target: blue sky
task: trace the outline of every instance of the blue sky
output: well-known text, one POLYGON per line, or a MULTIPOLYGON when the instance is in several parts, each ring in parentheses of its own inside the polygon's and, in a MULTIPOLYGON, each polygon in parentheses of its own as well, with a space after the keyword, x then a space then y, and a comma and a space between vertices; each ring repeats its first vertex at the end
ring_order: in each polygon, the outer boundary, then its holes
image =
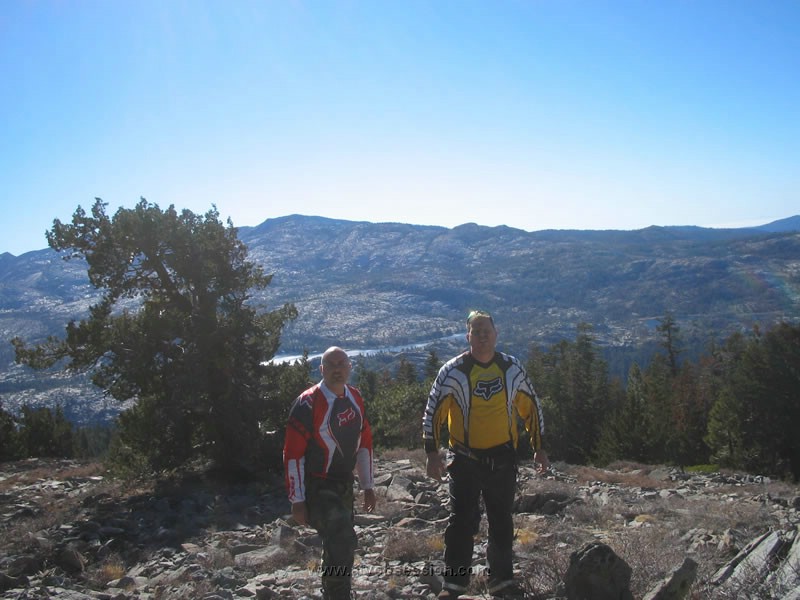
POLYGON ((237 226, 256 225, 270 218, 296 213, 352 220, 452 226, 469 222, 526 229, 636 229, 653 225, 737 226, 759 224, 800 213, 800 1, 777 1, 377 0, 318 1, 236 0, 7 0, 0 3, 0 228, 0 250, 17 254, 46 247, 45 233, 55 218, 68 221, 78 205, 88 209, 97 196, 109 203, 109 212, 134 205, 141 196, 165 208, 171 204, 203 214, 213 205, 237 226))

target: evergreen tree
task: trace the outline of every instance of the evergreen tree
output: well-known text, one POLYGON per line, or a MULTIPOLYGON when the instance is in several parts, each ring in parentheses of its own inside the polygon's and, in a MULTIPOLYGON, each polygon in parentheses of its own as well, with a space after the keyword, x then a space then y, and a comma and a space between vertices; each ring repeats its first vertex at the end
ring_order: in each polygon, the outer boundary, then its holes
POLYGON ((376 397, 378 388, 378 373, 375 371, 359 365, 356 369, 354 381, 354 385, 358 388, 368 405, 370 400, 376 397))
POLYGON ((411 385, 417 383, 417 379, 416 370, 412 362, 403 356, 400 361, 395 379, 398 384, 403 385, 411 385))
POLYGON ((367 404, 367 408, 373 432, 374 441, 377 446, 384 448, 403 448, 410 449, 419 447, 422 439, 422 418, 427 394, 427 390, 424 384, 419 382, 410 383, 395 381, 389 385, 381 387, 375 397, 367 404))
POLYGON ((676 434, 673 424, 674 413, 672 405, 672 384, 673 380, 670 361, 661 353, 655 355, 643 373, 642 400, 641 406, 642 412, 641 416, 646 434, 647 443, 646 462, 653 464, 673 462, 676 458, 674 446, 676 438, 676 434))
POLYGON ((714 401, 711 408, 705 441, 711 450, 713 460, 724 466, 734 468, 744 464, 744 452, 745 442, 743 438, 744 421, 747 417, 742 397, 735 392, 734 375, 745 352, 747 341, 742 333, 735 333, 729 337, 721 347, 713 347, 706 368, 707 376, 715 382, 714 401))
POLYGON ((685 363, 680 366, 676 377, 672 379, 671 396, 672 417, 671 426, 674 431, 673 445, 670 459, 677 464, 684 465, 707 463, 709 456, 709 451, 704 441, 707 430, 708 415, 709 411, 708 404, 704 397, 705 390, 700 386, 700 379, 697 366, 690 363, 685 363))
POLYGON ((679 356, 682 352, 680 328, 671 312, 667 312, 664 317, 660 320, 656 330, 661 333, 662 337, 661 345, 666 350, 671 372, 673 376, 677 376, 679 363, 679 356))
POLYGON ((616 407, 605 423, 598 442, 597 456, 599 464, 607 464, 617 460, 629 460, 643 462, 650 458, 649 437, 649 431, 643 418, 645 412, 643 408, 644 402, 644 376, 638 364, 634 363, 630 369, 624 398, 616 407))
POLYGON ((424 366, 424 377, 426 381, 432 384, 438 374, 439 369, 441 368, 442 364, 435 350, 430 350, 424 366))
POLYGON ((73 437, 72 426, 65 418, 61 407, 57 406, 55 412, 46 407, 34 408, 27 405, 22 407, 21 429, 18 434, 26 456, 31 457, 72 458, 73 454, 73 437))
POLYGON ((51 248, 66 253, 65 258, 85 258, 91 284, 104 292, 100 301, 91 308, 87 319, 67 324, 65 339, 53 339, 29 349, 20 338, 13 341, 18 361, 34 367, 46 367, 61 361, 69 371, 90 371, 93 382, 119 401, 136 398, 136 406, 120 416, 115 455, 140 466, 159 469, 180 465, 199 453, 214 459, 221 465, 239 466, 256 458, 259 418, 264 411, 263 365, 277 352, 282 326, 297 315, 290 303, 272 312, 258 313, 252 303, 252 292, 266 288, 272 278, 247 259, 247 251, 230 222, 225 228, 215 207, 201 217, 187 210, 178 213, 172 205, 165 211, 143 199, 132 209, 119 209, 112 219, 105 212, 106 204, 97 198, 89 216, 78 206, 69 225, 56 220, 46 237, 51 248))
POLYGON ((111 427, 103 425, 93 425, 86 427, 81 427, 74 431, 73 440, 74 456, 85 459, 101 457, 107 453, 115 430, 111 427))
POLYGON ((800 371, 797 366, 800 362, 800 326, 782 323, 763 334, 757 328, 749 339, 744 340, 739 336, 732 337, 726 347, 726 363, 721 371, 722 386, 711 412, 706 440, 713 451, 715 459, 727 465, 777 476, 791 476, 796 480, 800 479, 800 442, 796 434, 796 424, 800 418, 800 371))
POLYGON ((712 459, 723 466, 733 468, 745 465, 745 446, 743 421, 746 417, 742 399, 732 392, 731 387, 725 386, 719 393, 710 413, 708 431, 705 439, 712 451, 712 459))
POLYGON ((17 429, 17 419, 9 412, 3 410, 2 400, 0 400, 0 462, 15 460, 22 458, 23 454, 17 429))
POLYGON ((657 352, 643 370, 635 363, 629 371, 626 399, 620 408, 612 417, 617 423, 612 425, 601 445, 600 453, 607 462, 615 452, 623 452, 622 458, 652 463, 685 463, 692 454, 699 438, 701 446, 705 429, 697 432, 694 428, 698 422, 704 424, 704 420, 696 418, 692 398, 692 373, 687 370, 683 378, 679 378, 679 329, 671 314, 667 313, 657 328, 663 335, 662 345, 666 351, 666 355, 657 352), (627 428, 631 439, 624 439, 624 432, 627 428))
POLYGON ((575 342, 562 341, 554 345, 547 353, 533 352, 528 363, 528 369, 543 403, 549 453, 554 457, 576 464, 585 464, 591 461, 596 451, 605 420, 613 406, 606 366, 600 354, 588 324, 582 323, 578 325, 578 334, 575 342))
POLYGON ((311 367, 305 351, 303 357, 292 363, 266 365, 262 378, 264 400, 260 405, 261 409, 258 416, 259 428, 262 434, 262 443, 257 455, 261 458, 263 468, 280 472, 283 468, 282 455, 286 425, 292 403, 303 391, 315 383, 311 375, 311 367))
POLYGON ((800 441, 795 428, 800 419, 800 369, 800 326, 792 326, 784 323, 751 340, 740 363, 735 379, 735 389, 742 396, 747 417, 744 430, 747 447, 747 465, 749 469, 780 475, 790 474, 796 479, 800 478, 800 441))

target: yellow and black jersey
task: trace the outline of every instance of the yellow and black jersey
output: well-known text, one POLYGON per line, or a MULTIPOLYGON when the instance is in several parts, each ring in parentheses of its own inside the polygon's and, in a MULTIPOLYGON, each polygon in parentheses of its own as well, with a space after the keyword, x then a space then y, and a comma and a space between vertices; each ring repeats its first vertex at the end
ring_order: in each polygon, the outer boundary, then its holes
POLYGON ((440 370, 429 394, 423 420, 423 436, 426 453, 438 449, 441 427, 446 424, 449 432, 449 443, 451 448, 459 444, 471 449, 487 449, 510 442, 516 447, 518 440, 517 419, 521 420, 530 437, 533 450, 541 449, 544 422, 540 403, 528 376, 517 358, 497 351, 491 362, 486 364, 476 361, 469 351, 449 360, 440 370))

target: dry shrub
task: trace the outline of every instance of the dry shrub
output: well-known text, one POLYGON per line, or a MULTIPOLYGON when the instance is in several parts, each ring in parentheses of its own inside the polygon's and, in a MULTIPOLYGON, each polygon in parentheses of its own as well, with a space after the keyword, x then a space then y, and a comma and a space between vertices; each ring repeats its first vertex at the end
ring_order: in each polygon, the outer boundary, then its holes
POLYGON ((429 544, 431 548, 435 554, 439 554, 443 553, 445 548, 444 537, 443 535, 434 535, 429 538, 429 544))
POLYGON ((532 597, 537 598, 551 597, 551 592, 560 582, 569 565, 570 554, 575 548, 570 542, 566 542, 557 535, 551 534, 539 535, 534 542, 518 545, 515 549, 516 554, 526 556, 526 570, 519 574, 519 579, 523 587, 532 597))
POLYGON ((526 527, 517 527, 515 530, 515 543, 524 548, 535 544, 541 535, 534 529, 526 527))
POLYGON ((172 590, 169 584, 163 585, 156 585, 151 596, 152 600, 173 600, 176 598, 203 598, 207 596, 214 598, 219 598, 217 586, 209 579, 204 578, 197 580, 187 581, 180 592, 180 596, 176 596, 174 590, 172 590))
POLYGON ((390 520, 395 516, 407 514, 407 503, 399 500, 390 500, 386 498, 386 487, 379 487, 375 490, 378 497, 378 506, 376 510, 385 517, 390 520))
POLYGON ((567 506, 564 512, 564 521, 572 527, 581 528, 591 531, 618 526, 622 523, 623 517, 620 511, 620 504, 616 503, 603 504, 595 502, 580 501, 567 506))
POLYGON ((764 492, 774 497, 778 497, 792 499, 797 496, 799 492, 797 484, 790 483, 786 481, 778 480, 771 480, 763 484, 764 492))
POLYGON ((127 572, 124 562, 118 555, 115 554, 108 557, 102 562, 87 569, 87 579, 94 584, 101 588, 105 588, 109 582, 122 578, 127 572))
POLYGON ((315 564, 319 563, 319 557, 311 555, 316 554, 311 550, 306 548, 302 548, 298 545, 290 545, 284 548, 285 552, 278 552, 269 557, 259 568, 264 571, 269 572, 289 567, 293 565, 298 565, 306 563, 315 564))
POLYGON ((723 503, 707 498, 697 498, 691 499, 673 498, 671 503, 675 512, 678 526, 685 530, 691 528, 702 528, 719 533, 731 529, 737 530, 750 539, 767 530, 778 527, 779 523, 774 514, 768 507, 762 503, 740 499, 723 503))
POLYGON ((413 562, 427 560, 441 553, 443 546, 442 536, 438 534, 420 536, 415 532, 407 530, 392 529, 387 534, 382 556, 388 560, 397 560, 405 562, 413 562))
POLYGON ((636 528, 628 528, 615 534, 606 542, 632 569, 630 588, 635 598, 643 597, 653 586, 655 582, 660 581, 681 564, 686 556, 685 549, 669 526, 662 523, 649 523, 636 528))
POLYGON ((610 466, 607 470, 590 466, 569 466, 566 473, 576 479, 579 484, 585 484, 593 482, 599 482, 630 487, 649 488, 657 489, 670 487, 674 483, 654 478, 650 475, 655 468, 633 463, 625 463, 627 470, 616 470, 610 466))

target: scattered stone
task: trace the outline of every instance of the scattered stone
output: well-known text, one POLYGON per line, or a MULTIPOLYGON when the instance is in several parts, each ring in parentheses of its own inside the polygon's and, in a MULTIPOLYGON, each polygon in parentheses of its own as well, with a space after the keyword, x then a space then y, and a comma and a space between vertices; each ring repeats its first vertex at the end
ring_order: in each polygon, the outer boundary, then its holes
MULTIPOLYGON (((313 529, 293 524, 280 473, 272 480, 253 485, 227 483, 210 486, 200 479, 118 498, 102 491, 103 478, 79 477, 42 480, 5 490, 0 496, 0 532, 25 518, 34 525, 14 551, 0 557, 0 598, 38 600, 55 597, 70 600, 151 600, 163 598, 320 600, 320 538, 313 529), (47 515, 46 497, 75 505, 61 522, 47 515), (97 589, 97 581, 107 581, 104 589, 97 589)), ((631 527, 662 527, 681 511, 680 504, 701 498, 711 490, 724 487, 721 497, 728 502, 755 502, 785 527, 766 533, 741 549, 747 540, 739 530, 689 529, 674 539, 693 558, 710 551, 737 556, 715 574, 722 599, 746 567, 774 590, 781 590, 781 600, 800 600, 800 549, 797 508, 800 496, 774 497, 765 492, 763 478, 714 474, 698 475, 665 468, 658 476, 664 488, 632 488, 602 481, 581 484, 554 468, 546 477, 558 485, 546 486, 528 465, 522 464, 518 473, 522 491, 515 502, 516 521, 525 531, 515 561, 523 577, 542 569, 535 560, 541 548, 559 538, 551 530, 574 510, 597 510, 613 502, 621 505, 616 534, 625 535, 631 527), (677 502, 674 512, 651 508, 677 502)), ((379 503, 376 513, 362 513, 357 502, 355 520, 360 544, 353 576, 354 595, 359 600, 433 600, 441 588, 442 554, 416 561, 417 549, 442 538, 449 514, 447 486, 431 481, 408 460, 376 460, 379 503), (387 549, 391 543, 409 544, 387 549)), ((563 598, 576 599, 591 586, 591 600, 630 598, 630 568, 606 543, 594 542, 575 552, 558 590, 563 598)), ((643 600, 679 600, 695 579, 698 564, 689 558, 655 587, 643 600)), ((486 537, 484 529, 475 547, 475 565, 485 569, 486 537)), ((592 533, 597 540, 611 539, 604 530, 592 533)), ((565 541, 556 543, 568 551, 565 541)))

